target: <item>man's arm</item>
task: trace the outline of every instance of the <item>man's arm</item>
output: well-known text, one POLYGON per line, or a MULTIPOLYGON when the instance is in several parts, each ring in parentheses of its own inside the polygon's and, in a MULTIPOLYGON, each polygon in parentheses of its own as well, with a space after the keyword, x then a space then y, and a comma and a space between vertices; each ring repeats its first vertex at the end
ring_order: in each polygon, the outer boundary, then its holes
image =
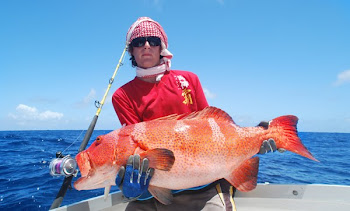
POLYGON ((128 98, 122 90, 119 89, 113 94, 112 99, 112 103, 116 113, 120 121, 121 125, 127 124, 125 125, 135 124, 142 121, 141 120, 140 117, 136 114, 134 109, 131 107, 131 103, 128 98))

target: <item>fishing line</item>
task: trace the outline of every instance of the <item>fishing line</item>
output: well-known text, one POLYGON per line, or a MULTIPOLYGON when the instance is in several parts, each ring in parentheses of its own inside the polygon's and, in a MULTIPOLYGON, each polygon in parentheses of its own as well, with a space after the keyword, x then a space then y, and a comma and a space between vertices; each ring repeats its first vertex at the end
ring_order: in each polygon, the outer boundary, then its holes
POLYGON ((85 130, 82 130, 78 137, 65 149, 62 151, 62 153, 63 155, 65 151, 69 149, 72 145, 76 143, 82 134, 85 130))

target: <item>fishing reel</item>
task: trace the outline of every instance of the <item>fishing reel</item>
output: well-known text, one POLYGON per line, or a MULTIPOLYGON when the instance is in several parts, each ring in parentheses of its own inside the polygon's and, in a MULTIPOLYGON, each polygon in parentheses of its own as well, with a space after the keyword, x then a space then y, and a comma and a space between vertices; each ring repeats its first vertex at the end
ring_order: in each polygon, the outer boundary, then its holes
POLYGON ((57 152, 56 154, 56 158, 51 161, 49 166, 50 170, 50 174, 53 176, 63 176, 67 177, 72 176, 70 175, 76 176, 78 172, 77 168, 77 164, 76 160, 71 157, 69 156, 71 155, 63 156, 61 152, 57 152))

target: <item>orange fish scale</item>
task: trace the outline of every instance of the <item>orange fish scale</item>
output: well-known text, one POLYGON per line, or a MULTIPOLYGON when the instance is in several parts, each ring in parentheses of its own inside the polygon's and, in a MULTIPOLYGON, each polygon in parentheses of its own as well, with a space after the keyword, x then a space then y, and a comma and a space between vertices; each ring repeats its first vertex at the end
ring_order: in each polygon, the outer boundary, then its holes
POLYGON ((208 162, 224 162, 228 164, 232 161, 232 157, 227 157, 228 153, 233 155, 234 151, 232 149, 231 153, 224 149, 232 148, 232 142, 230 143, 223 133, 228 132, 228 137, 235 133, 227 128, 224 123, 218 124, 217 127, 213 128, 208 121, 200 119, 200 120, 192 119, 194 120, 165 121, 161 121, 161 127, 159 126, 160 122, 155 121, 146 123, 146 128, 144 133, 134 133, 134 139, 140 144, 144 145, 146 150, 156 148, 166 148, 174 152, 175 158, 175 163, 171 170, 172 173, 184 174, 188 168, 197 168, 202 170, 197 172, 203 173, 212 169, 208 168, 208 162), (224 131, 219 131, 222 126, 224 131), (213 139, 217 140, 214 142, 211 140, 213 139), (162 131, 158 129, 162 127, 162 131), (194 159, 197 162, 193 162, 194 159))

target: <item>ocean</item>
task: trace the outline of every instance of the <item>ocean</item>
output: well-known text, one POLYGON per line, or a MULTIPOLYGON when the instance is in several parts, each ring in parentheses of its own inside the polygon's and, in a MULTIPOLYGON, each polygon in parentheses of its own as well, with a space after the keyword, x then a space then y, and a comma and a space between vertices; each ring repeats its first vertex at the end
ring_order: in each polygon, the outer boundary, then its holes
MULTIPOLYGON (((65 130, 61 131, 49 131, 0 131, 0 153, 1 157, 0 161, 0 210, 48 210, 56 196, 60 188, 63 181, 63 177, 54 177, 49 174, 49 167, 50 161, 54 158, 57 151, 64 151, 63 154, 75 156, 86 131, 65 130)), ((300 132, 299 135, 305 145, 320 162, 316 162, 289 152, 281 153, 277 152, 258 156, 261 158, 258 179, 259 183, 309 184, 325 184, 350 185, 350 133, 322 133, 300 132)), ((88 191, 78 191, 70 188, 67 192, 61 206, 66 205, 103 194, 103 189, 88 191)), ((99 130, 94 132, 91 138, 92 141, 99 135, 111 132, 106 130, 99 130)), ((111 191, 118 191, 117 187, 113 187, 111 191)), ((88 147, 92 142, 90 140, 88 147)))

